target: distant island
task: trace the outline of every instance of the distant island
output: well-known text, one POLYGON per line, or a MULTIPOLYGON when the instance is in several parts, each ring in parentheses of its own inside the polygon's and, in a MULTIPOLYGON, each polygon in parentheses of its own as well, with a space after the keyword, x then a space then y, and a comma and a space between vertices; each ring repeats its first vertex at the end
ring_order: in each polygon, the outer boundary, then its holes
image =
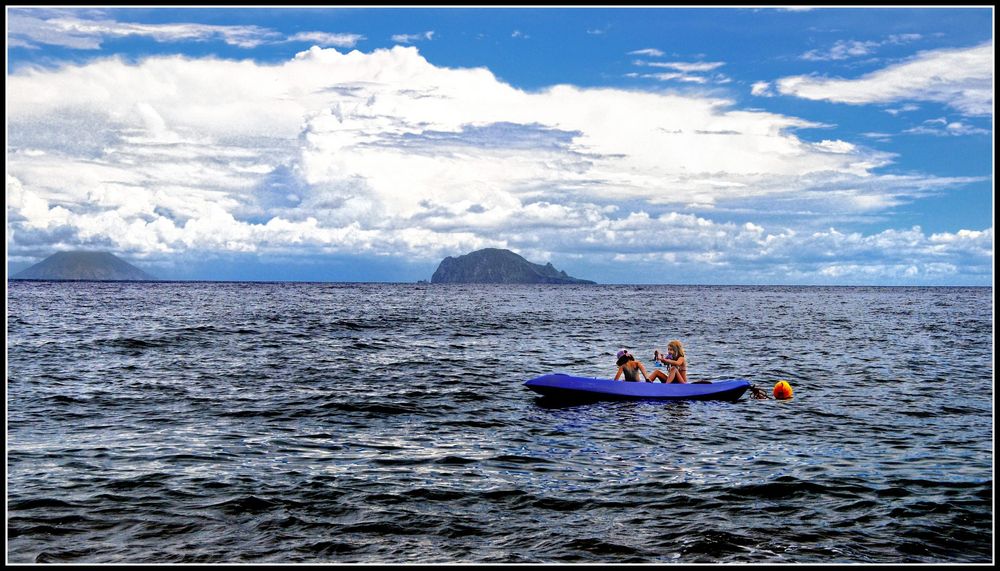
POLYGON ((55 280, 78 281, 145 281, 158 279, 108 252, 80 251, 69 251, 59 252, 32 266, 11 276, 12 280, 55 280))
POLYGON ((570 277, 565 271, 556 270, 550 262, 543 266, 530 262, 521 256, 509 250, 493 248, 487 248, 456 257, 447 257, 439 265, 432 277, 431 283, 487 283, 510 284, 594 284, 597 282, 570 277))

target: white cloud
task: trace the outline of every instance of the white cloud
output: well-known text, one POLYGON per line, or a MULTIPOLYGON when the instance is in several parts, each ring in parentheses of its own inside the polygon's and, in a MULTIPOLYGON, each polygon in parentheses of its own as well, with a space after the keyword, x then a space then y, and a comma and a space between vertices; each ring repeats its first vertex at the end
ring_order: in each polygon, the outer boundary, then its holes
MULTIPOLYGON (((803 231, 776 225, 771 217, 776 207, 816 211, 828 216, 876 213, 931 191, 962 185, 966 180, 878 175, 873 172, 893 157, 844 140, 802 141, 795 131, 819 125, 780 114, 736 109, 731 101, 699 94, 656 93, 559 85, 533 92, 520 91, 496 79, 487 69, 437 68, 411 47, 348 53, 314 47, 277 66, 206 58, 157 57, 130 64, 113 58, 51 70, 25 70, 8 76, 8 249, 17 256, 42 244, 106 244, 118 250, 146 254, 189 251, 353 253, 365 252, 428 260, 493 244, 530 252, 667 254, 687 248, 714 264, 740 264, 776 256, 774 264, 788 264, 803 231), (704 210, 753 207, 752 222, 730 223, 684 213, 692 203, 704 210)), ((987 238, 948 245, 960 251, 987 238)))
POLYGON ((21 11, 9 11, 8 16, 8 35, 21 45, 49 44, 79 49, 99 49, 104 40, 131 36, 144 36, 162 42, 221 40, 229 44, 245 48, 250 48, 280 39, 280 34, 258 26, 224 26, 188 23, 151 24, 120 22, 109 19, 83 19, 68 15, 46 18, 37 17, 21 11))
POLYGON ((804 60, 817 61, 843 60, 871 55, 884 45, 891 44, 898 45, 920 40, 924 36, 914 33, 890 35, 887 39, 878 41, 838 40, 830 48, 823 50, 811 50, 799 57, 804 60))
POLYGON ((903 44, 921 40, 924 36, 922 34, 914 33, 905 33, 903 34, 898 34, 890 35, 888 39, 885 43, 898 44, 903 44))
POLYGON ((897 116, 903 113, 906 113, 916 111, 920 109, 919 105, 911 104, 905 104, 897 108, 889 108, 885 109, 886 113, 889 113, 890 115, 897 116))
POLYGON ((637 61, 635 64, 653 67, 660 67, 672 69, 683 72, 701 72, 714 70, 724 65, 724 62, 649 62, 637 61))
POLYGON ((893 135, 888 133, 878 132, 866 132, 862 134, 864 137, 884 142, 892 139, 893 135))
POLYGON ((979 127, 960 121, 949 121, 944 118, 925 120, 921 125, 903 131, 904 133, 909 134, 941 136, 958 136, 981 135, 988 135, 993 134, 991 130, 979 127))
POLYGON ((432 40, 435 32, 433 31, 427 31, 419 34, 401 34, 393 35, 392 39, 394 42, 407 44, 417 42, 415 41, 432 40))
POLYGON ((845 141, 837 140, 833 141, 829 140, 823 140, 813 145, 817 148, 828 152, 842 154, 849 154, 854 153, 859 149, 854 145, 845 141))
POLYGON ((689 83, 705 84, 710 80, 703 76, 685 74, 683 73, 655 73, 653 74, 641 74, 639 77, 656 79, 662 81, 679 81, 689 83))
POLYGON ((888 103, 907 101, 930 101, 945 104, 969 116, 992 115, 993 95, 993 44, 989 42, 972 48, 930 51, 922 53, 908 61, 890 66, 857 79, 833 79, 816 76, 794 76, 781 79, 777 82, 778 90, 783 94, 805 98, 853 104, 888 103))
POLYGON ((653 48, 642 49, 628 52, 629 55, 643 55, 653 57, 661 57, 666 54, 660 50, 653 48))
POLYGON ((297 33, 286 39, 282 34, 262 26, 230 26, 188 23, 151 24, 77 17, 78 12, 62 11, 46 11, 44 15, 32 10, 15 9, 8 12, 8 45, 15 47, 36 47, 40 44, 55 45, 76 49, 99 50, 105 40, 134 36, 150 38, 159 42, 204 41, 217 40, 242 48, 254 48, 261 45, 288 41, 313 43, 322 46, 352 47, 365 36, 343 32, 339 34, 315 31, 297 33))
POLYGON ((774 95, 771 84, 768 82, 760 81, 752 84, 751 88, 751 92, 753 96, 773 97, 774 95))
POLYGON ((643 74, 635 74, 636 77, 650 78, 662 81, 678 81, 690 83, 704 84, 710 81, 717 83, 727 83, 732 80, 721 74, 717 74, 711 77, 702 75, 694 75, 694 73, 711 71, 726 64, 722 62, 650 62, 642 60, 637 60, 632 63, 637 66, 663 68, 676 70, 672 72, 643 74))
POLYGON ((359 34, 343 33, 311 32, 300 32, 289 37, 287 41, 302 42, 306 42, 323 47, 329 46, 342 47, 353 47, 360 41, 364 40, 365 36, 359 34))
POLYGON ((616 262, 628 264, 633 279, 662 282, 664 272, 674 277, 689 276, 697 283, 707 277, 734 283, 936 283, 971 277, 981 279, 991 274, 993 230, 956 232, 927 235, 918 227, 902 230, 888 230, 875 234, 845 233, 832 228, 807 233, 788 229, 775 230, 756 224, 720 223, 697 217, 674 214, 657 217, 639 213, 613 224, 597 226, 591 233, 594 241, 627 244, 627 248, 607 249, 616 262))
POLYGON ((874 52, 876 48, 880 46, 881 42, 867 41, 839 40, 832 47, 827 50, 811 50, 800 56, 801 59, 813 61, 841 60, 868 55, 874 52))

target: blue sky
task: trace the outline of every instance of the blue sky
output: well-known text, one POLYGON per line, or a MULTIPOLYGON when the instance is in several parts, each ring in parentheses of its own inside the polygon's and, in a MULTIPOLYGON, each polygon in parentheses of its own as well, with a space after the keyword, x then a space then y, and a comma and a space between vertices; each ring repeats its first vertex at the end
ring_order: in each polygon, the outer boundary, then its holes
POLYGON ((60 9, 7 7, 7 270, 17 271, 60 249, 108 250, 164 279, 387 281, 428 280, 442 257, 499 246, 600 283, 820 284, 839 285, 991 285, 993 272, 993 8, 714 8, 112 8, 60 9))

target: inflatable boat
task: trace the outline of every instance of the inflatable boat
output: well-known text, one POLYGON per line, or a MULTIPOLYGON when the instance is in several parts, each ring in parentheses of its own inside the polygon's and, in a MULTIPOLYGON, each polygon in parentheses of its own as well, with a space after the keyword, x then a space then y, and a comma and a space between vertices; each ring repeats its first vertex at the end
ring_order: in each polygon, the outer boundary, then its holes
POLYGON ((525 382, 524 386, 546 397, 557 398, 561 400, 714 400, 737 401, 752 384, 744 379, 729 379, 703 383, 690 383, 630 382, 605 379, 573 376, 559 373, 540 376, 525 382))

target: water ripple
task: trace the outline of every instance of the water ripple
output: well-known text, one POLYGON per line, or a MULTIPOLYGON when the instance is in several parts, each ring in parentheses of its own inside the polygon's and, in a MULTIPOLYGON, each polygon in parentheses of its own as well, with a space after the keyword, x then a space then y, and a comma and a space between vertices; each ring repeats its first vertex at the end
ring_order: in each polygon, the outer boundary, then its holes
POLYGON ((992 290, 980 288, 829 288, 603 286, 446 287, 398 284, 64 283, 10 282, 8 300, 8 561, 19 563, 757 563, 989 563, 993 548, 992 290), (765 389, 786 378, 796 390, 791 401, 553 403, 523 388, 524 379, 559 370, 583 376, 610 376, 614 350, 624 345, 643 355, 673 338, 684 339, 695 379, 744 376, 765 389), (650 300, 671 298, 678 310, 670 314, 649 311, 650 300), (648 318, 636 328, 632 315, 648 318))

